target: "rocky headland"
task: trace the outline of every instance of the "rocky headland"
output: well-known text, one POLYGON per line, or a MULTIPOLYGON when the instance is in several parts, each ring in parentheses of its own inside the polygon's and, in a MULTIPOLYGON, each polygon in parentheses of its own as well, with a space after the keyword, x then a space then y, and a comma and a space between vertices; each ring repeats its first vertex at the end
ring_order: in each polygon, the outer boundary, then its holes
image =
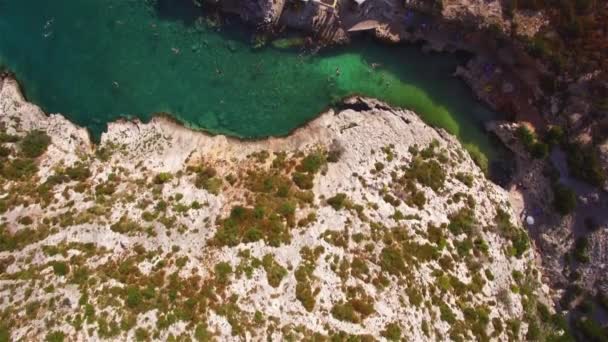
POLYGON ((584 338, 597 339, 596 332, 603 330, 590 323, 589 315, 601 318, 604 323, 608 301, 605 273, 607 256, 608 226, 607 205, 608 143, 607 124, 608 106, 607 57, 605 47, 608 42, 608 3, 588 1, 565 2, 488 0, 389 1, 251 1, 258 4, 267 3, 272 5, 255 7, 259 16, 244 15, 238 8, 231 11, 258 27, 259 31, 276 33, 288 28, 299 30, 310 37, 307 41, 316 47, 320 45, 345 44, 363 34, 369 34, 388 43, 419 43, 426 52, 444 52, 467 51, 474 56, 453 73, 469 85, 478 98, 494 110, 505 114, 506 122, 488 123, 488 130, 499 138, 515 155, 518 167, 506 187, 517 215, 525 224, 539 249, 546 281, 556 290, 554 300, 561 309, 570 310, 572 326, 582 329, 584 338), (259 17, 267 24, 260 25, 259 17))
POLYGON ((2 131, 0 284, 3 294, 1 335, 24 340, 67 336, 71 339, 168 339, 172 337, 270 339, 335 338, 433 340, 540 340, 551 337, 568 340, 562 309, 581 340, 601 339, 607 332, 591 318, 603 320, 608 301, 606 271, 608 238, 606 121, 608 85, 602 59, 605 51, 588 41, 607 35, 601 19, 608 6, 598 2, 595 13, 579 9, 574 19, 589 18, 583 38, 564 35, 563 21, 554 8, 512 8, 509 1, 404 1, 301 1, 207 1, 202 2, 238 16, 257 28, 261 42, 288 28, 304 31, 306 49, 313 52, 324 44, 346 43, 365 31, 388 43, 423 43, 424 51, 469 51, 475 56, 454 73, 468 83, 480 100, 518 122, 489 122, 488 127, 516 156, 518 167, 506 191, 489 182, 453 137, 424 125, 414 113, 364 98, 351 98, 338 110, 331 110, 285 138, 244 141, 192 131, 161 115, 149 122, 129 121, 112 122, 98 145, 91 142, 87 132, 54 113, 48 116, 23 98, 14 79, 4 74, 0 83, 0 119, 2 131), (559 52, 550 50, 566 41, 559 52))
POLYGON ((92 143, 86 131, 57 114, 47 115, 24 99, 15 80, 5 75, 0 82, 0 123, 2 130, 0 277, 2 334, 16 340, 35 340, 44 338, 168 340, 173 338, 218 339, 301 339, 336 338, 429 340, 520 339, 565 335, 563 319, 552 311, 549 288, 542 283, 535 252, 503 189, 488 181, 456 139, 423 123, 414 113, 361 97, 347 100, 341 110, 330 110, 289 136, 256 141, 244 141, 193 131, 161 116, 148 122, 124 121, 111 123, 98 144, 92 143))

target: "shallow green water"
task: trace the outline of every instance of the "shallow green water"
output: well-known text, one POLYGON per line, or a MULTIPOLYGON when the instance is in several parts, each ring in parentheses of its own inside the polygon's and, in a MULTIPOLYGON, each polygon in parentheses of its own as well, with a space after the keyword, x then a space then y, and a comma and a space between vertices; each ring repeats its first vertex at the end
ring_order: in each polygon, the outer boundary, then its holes
POLYGON ((331 50, 316 56, 300 56, 297 52, 277 49, 270 45, 261 49, 253 49, 246 31, 237 27, 223 28, 221 32, 196 20, 197 8, 189 6, 190 0, 147 0, 0 0, 0 62, 13 71, 21 82, 28 98, 49 112, 59 112, 98 135, 109 121, 128 115, 148 119, 156 112, 169 112, 189 126, 242 137, 257 137, 286 134, 344 96, 357 93, 379 98, 416 111, 429 123, 446 128, 467 143, 475 144, 492 157, 494 152, 487 136, 483 134, 481 122, 495 115, 476 102, 464 84, 450 76, 459 62, 455 56, 425 55, 414 46, 388 47, 362 40, 349 47, 331 50), (372 68, 372 63, 378 63, 380 67, 372 68))

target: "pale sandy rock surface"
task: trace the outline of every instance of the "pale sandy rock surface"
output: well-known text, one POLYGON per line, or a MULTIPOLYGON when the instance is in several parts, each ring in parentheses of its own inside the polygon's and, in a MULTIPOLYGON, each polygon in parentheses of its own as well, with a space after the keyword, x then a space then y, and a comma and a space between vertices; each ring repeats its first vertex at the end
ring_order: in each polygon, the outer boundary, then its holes
POLYGON ((391 108, 375 100, 354 98, 339 111, 328 111, 287 137, 248 142, 196 132, 162 117, 149 122, 123 121, 111 123, 95 148, 84 131, 58 115, 47 116, 22 98, 14 81, 5 78, 0 93, 0 120, 7 133, 22 135, 34 128, 48 132, 53 142, 39 159, 38 177, 25 180, 2 180, 0 185, 8 194, 1 224, 3 239, 16 242, 0 251, 0 310, 10 317, 12 338, 34 341, 59 330, 73 340, 122 340, 212 336, 219 340, 305 339, 314 334, 328 336, 364 335, 383 340, 397 330, 409 341, 448 340, 460 336, 468 340, 484 336, 497 340, 522 339, 535 316, 528 305, 544 298, 532 249, 525 247, 526 236, 508 203, 507 192, 488 181, 454 137, 425 125, 412 111, 391 108), (42 186, 67 171, 69 166, 86 168, 91 173, 54 183, 47 192, 23 190, 42 186), (311 189, 291 180, 309 173, 311 189), (28 237, 14 238, 26 230, 28 237))

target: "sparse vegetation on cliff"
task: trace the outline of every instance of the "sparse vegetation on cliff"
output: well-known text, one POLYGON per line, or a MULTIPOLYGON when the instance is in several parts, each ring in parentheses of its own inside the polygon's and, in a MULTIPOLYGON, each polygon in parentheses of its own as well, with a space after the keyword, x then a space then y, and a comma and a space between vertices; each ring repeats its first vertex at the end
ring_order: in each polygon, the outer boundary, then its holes
MULTIPOLYGON (((538 283, 523 283, 521 278, 539 279, 532 267, 526 232, 518 228, 506 204, 506 194, 487 181, 459 146, 423 125, 415 140, 396 133, 406 121, 419 120, 411 112, 397 111, 357 117, 358 126, 350 129, 366 139, 343 139, 339 129, 362 113, 352 111, 335 115, 320 128, 327 140, 297 136, 299 149, 271 152, 266 142, 246 143, 232 141, 215 156, 196 144, 214 139, 204 135, 180 145, 173 142, 176 133, 160 123, 138 124, 137 129, 121 131, 112 126, 96 151, 110 151, 105 158, 95 157, 95 150, 77 149, 78 143, 47 148, 37 157, 20 156, 19 142, 29 133, 26 129, 3 134, 6 147, 13 147, 2 161, 22 159, 36 171, 0 174, 0 184, 8 195, 0 199, 4 220, 0 226, 0 291, 6 299, 0 304, 4 333, 14 338, 117 339, 167 340, 174 339, 222 340, 276 336, 280 339, 301 339, 312 336, 330 339, 357 339, 359 328, 369 331, 367 338, 460 340, 543 336, 552 325, 518 309, 514 300, 535 301, 540 294, 538 283), (496 288, 515 289, 502 304, 491 291, 496 288), (377 327, 369 324, 379 318, 390 322, 377 327), (374 140, 380 128, 386 126, 382 141, 374 140), (313 320, 323 322, 324 331, 309 323, 313 320), (123 145, 124 134, 129 135, 133 145, 123 145), (421 317, 423 324, 411 324, 413 317, 421 317), (504 268, 509 274, 497 274, 504 268), (433 324, 440 319, 447 324, 433 324)), ((75 128, 66 122, 63 129, 78 138, 75 128)), ((50 144, 62 144, 61 136, 52 136, 50 144)))

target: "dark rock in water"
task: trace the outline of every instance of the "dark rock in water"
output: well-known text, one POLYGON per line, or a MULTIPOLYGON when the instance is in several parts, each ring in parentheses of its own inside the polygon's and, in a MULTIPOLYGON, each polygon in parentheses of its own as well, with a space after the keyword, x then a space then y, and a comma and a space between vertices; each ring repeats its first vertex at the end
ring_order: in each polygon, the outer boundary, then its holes
POLYGON ((339 110, 351 109, 357 111, 364 111, 371 110, 370 104, 368 102, 364 101, 357 97, 352 97, 338 104, 336 107, 339 110))
POLYGON ((260 27, 267 25, 269 27, 277 21, 283 10, 285 4, 285 0, 227 0, 217 4, 225 11, 236 14, 245 21, 253 25, 260 27))

